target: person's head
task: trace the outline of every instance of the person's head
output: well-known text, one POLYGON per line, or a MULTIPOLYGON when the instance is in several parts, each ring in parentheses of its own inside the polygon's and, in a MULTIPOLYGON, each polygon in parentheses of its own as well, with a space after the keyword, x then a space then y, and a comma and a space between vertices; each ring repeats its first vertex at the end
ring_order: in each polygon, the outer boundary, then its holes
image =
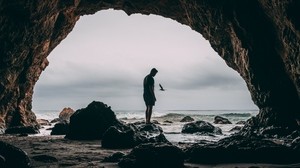
POLYGON ((158 71, 157 69, 153 68, 152 68, 150 72, 150 75, 154 77, 158 71))

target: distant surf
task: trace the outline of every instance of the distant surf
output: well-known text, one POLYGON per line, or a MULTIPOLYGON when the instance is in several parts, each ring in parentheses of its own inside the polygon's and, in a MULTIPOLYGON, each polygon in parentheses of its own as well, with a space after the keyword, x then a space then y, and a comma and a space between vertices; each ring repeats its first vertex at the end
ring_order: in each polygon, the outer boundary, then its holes
MULTIPOLYGON (((153 114, 152 119, 159 123, 159 124, 163 129, 165 135, 169 141, 173 142, 192 143, 197 142, 200 140, 204 140, 215 141, 225 137, 231 134, 230 129, 236 126, 242 126, 235 123, 241 121, 245 121, 254 116, 258 114, 258 110, 163 110, 159 111, 154 111, 153 114), (194 134, 182 134, 181 131, 182 128, 185 123, 180 121, 186 116, 191 116, 195 121, 200 120, 206 121, 211 123, 215 126, 222 128, 223 135, 207 136, 200 135, 194 134), (226 118, 234 124, 213 124, 214 118, 216 116, 221 116, 226 118)), ((138 121, 144 121, 145 115, 144 110, 114 110, 117 118, 127 123, 132 123, 138 121)), ((46 119, 50 121, 58 117, 60 110, 39 110, 35 112, 38 119, 46 119)), ((50 131, 45 130, 41 130, 41 135, 49 135, 50 131)))

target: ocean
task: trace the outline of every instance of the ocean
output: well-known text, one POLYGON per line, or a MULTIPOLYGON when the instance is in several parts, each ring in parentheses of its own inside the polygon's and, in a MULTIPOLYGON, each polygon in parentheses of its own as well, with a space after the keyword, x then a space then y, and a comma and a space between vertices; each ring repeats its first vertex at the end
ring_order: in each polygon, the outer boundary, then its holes
MULTIPOLYGON (((245 121, 253 116, 258 115, 258 110, 162 110, 160 111, 155 111, 153 112, 151 120, 155 120, 159 122, 159 126, 161 126, 167 139, 171 142, 175 142, 176 143, 180 142, 185 143, 196 143, 201 140, 216 141, 223 138, 228 136, 234 132, 230 132, 231 129, 236 126, 243 126, 241 125, 235 124, 240 121, 245 121), (182 134, 181 131, 182 128, 185 123, 179 121, 186 116, 191 116, 195 121, 200 120, 209 122, 215 126, 222 129, 223 135, 206 136, 197 134, 182 134), (213 122, 215 116, 220 116, 228 119, 233 124, 214 124, 213 122)), ((144 110, 114 110, 117 118, 127 123, 130 123, 138 121, 143 121, 145 117, 145 113, 144 110)), ((46 119, 50 121, 59 116, 60 110, 39 110, 35 112, 38 119, 46 119)), ((50 135, 50 131, 46 129, 54 126, 47 126, 40 130, 40 134, 35 136, 41 136, 50 135)))

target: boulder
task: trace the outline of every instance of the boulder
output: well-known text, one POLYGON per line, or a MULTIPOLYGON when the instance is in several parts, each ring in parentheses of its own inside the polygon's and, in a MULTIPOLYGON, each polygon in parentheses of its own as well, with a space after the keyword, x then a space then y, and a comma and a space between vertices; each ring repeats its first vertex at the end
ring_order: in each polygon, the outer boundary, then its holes
POLYGON ((30 168, 31 166, 30 160, 26 153, 22 150, 16 147, 5 142, 0 141, 0 167, 7 168, 30 168))
POLYGON ((146 143, 165 143, 169 142, 165 137, 163 133, 163 131, 161 127, 156 125, 152 123, 150 124, 146 124, 143 122, 135 122, 128 125, 133 129, 134 133, 134 140, 136 145, 146 143))
POLYGON ((220 116, 215 116, 214 121, 213 123, 216 124, 232 124, 228 119, 220 116))
POLYGON ((60 120, 64 120, 69 122, 71 116, 74 112, 74 110, 72 108, 68 107, 65 108, 60 112, 59 117, 60 120))
POLYGON ((182 168, 184 165, 184 154, 182 150, 175 146, 168 143, 150 143, 146 144, 142 144, 134 148, 129 154, 122 158, 118 164, 121 168, 175 168, 182 168))
POLYGON ((101 146, 104 148, 116 149, 123 148, 131 148, 135 146, 134 135, 135 134, 133 129, 130 127, 124 124, 120 124, 113 126, 109 127, 103 135, 101 143, 101 146))
POLYGON ((191 122, 195 120, 193 118, 189 116, 185 116, 184 118, 179 121, 182 122, 191 122))
POLYGON ((153 124, 146 124, 143 122, 135 122, 137 123, 132 123, 127 125, 125 124, 120 124, 112 126, 104 133, 102 140, 102 147, 107 148, 131 148, 137 145, 145 143, 157 143, 159 142, 164 143, 169 142, 164 136, 162 128, 152 123, 153 124))
POLYGON ((16 127, 11 127, 6 129, 5 132, 5 134, 37 134, 39 133, 39 129, 38 126, 14 126, 16 127))
POLYGON ((52 129, 51 134, 52 135, 66 135, 68 133, 69 127, 69 123, 68 125, 67 121, 63 121, 63 122, 56 123, 52 129))
POLYGON ((51 124, 48 120, 44 119, 37 119, 38 124, 42 126, 51 126, 51 124))
POLYGON ((183 133, 187 133, 191 134, 195 133, 204 134, 222 134, 222 132, 220 128, 214 126, 208 122, 200 120, 195 122, 184 124, 184 125, 181 132, 183 133))
POLYGON ((101 102, 94 101, 91 103, 85 108, 77 110, 74 114, 70 117, 69 132, 67 133, 65 138, 71 139, 82 140, 86 140, 101 139, 104 133, 109 127, 117 124, 120 123, 116 118, 116 117, 113 111, 105 104, 101 102))
POLYGON ((119 162, 125 154, 121 152, 117 152, 109 156, 104 158, 102 162, 119 162))

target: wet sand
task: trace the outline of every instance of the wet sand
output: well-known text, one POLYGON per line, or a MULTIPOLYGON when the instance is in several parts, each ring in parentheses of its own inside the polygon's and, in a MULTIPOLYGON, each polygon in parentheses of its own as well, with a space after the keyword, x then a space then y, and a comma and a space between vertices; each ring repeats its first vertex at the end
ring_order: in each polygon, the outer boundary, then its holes
MULTIPOLYGON (((101 163, 104 158, 117 152, 122 152, 125 154, 129 153, 132 149, 105 149, 101 147, 101 140, 84 141, 80 141, 64 139, 64 136, 33 136, 21 137, 9 135, 1 135, 0 140, 11 144, 24 150, 28 155, 31 161, 32 167, 37 168, 51 168, 64 167, 81 168, 85 167, 96 168, 118 168, 117 163, 101 163)), ((246 163, 232 164, 218 164, 214 165, 212 164, 208 165, 196 164, 185 163, 185 168, 212 168, 210 167, 219 168, 286 168, 290 167, 293 168, 300 167, 300 164, 283 165, 265 164, 246 163)))

